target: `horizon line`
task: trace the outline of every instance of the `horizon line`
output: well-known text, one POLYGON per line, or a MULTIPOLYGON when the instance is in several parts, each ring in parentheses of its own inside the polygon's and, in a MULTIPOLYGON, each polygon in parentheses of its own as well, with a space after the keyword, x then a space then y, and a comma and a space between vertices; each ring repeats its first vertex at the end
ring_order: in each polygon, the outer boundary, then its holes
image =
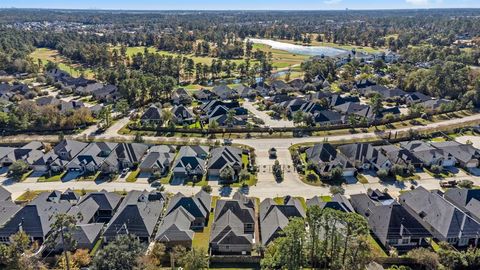
POLYGON ((434 7, 430 8, 426 7, 398 8, 390 8, 368 9, 353 9, 349 8, 337 9, 274 9, 114 9, 106 8, 108 9, 100 8, 53 8, 31 7, 0 7, 0 10, 40 10, 45 11, 49 10, 56 11, 127 11, 136 12, 140 11, 145 12, 153 12, 176 11, 188 11, 192 12, 203 11, 218 11, 216 12, 225 11, 279 11, 283 12, 294 11, 313 12, 320 11, 383 11, 388 10, 392 11, 396 10, 401 11, 408 10, 410 11, 415 10, 419 11, 426 10, 424 11, 433 10, 475 10, 480 9, 480 7, 460 7, 456 8, 448 7, 440 8, 442 7, 434 7))

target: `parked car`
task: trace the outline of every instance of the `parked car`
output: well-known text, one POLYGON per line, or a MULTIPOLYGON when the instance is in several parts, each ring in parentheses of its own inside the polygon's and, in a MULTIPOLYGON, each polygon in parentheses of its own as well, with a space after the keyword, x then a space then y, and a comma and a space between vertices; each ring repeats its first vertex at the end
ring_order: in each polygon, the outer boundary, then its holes
POLYGON ((151 183, 151 187, 156 188, 158 188, 162 186, 161 182, 157 180, 156 180, 151 183))
POLYGON ((122 178, 126 177, 127 173, 128 175, 129 169, 130 168, 126 168, 122 170, 121 176, 122 178))
POLYGON ((451 188, 457 186, 457 184, 458 184, 456 180, 445 180, 440 182, 440 186, 443 188, 451 188))
POLYGON ((275 148, 271 148, 269 151, 269 157, 272 159, 276 159, 277 157, 277 150, 275 148))

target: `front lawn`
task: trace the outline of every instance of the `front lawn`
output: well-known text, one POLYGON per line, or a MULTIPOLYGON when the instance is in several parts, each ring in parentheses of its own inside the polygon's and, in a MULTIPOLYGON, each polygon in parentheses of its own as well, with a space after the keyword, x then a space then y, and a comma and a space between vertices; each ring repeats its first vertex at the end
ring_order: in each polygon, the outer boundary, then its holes
POLYGON ((126 179, 126 182, 133 183, 131 182, 136 182, 137 180, 137 178, 140 172, 140 169, 138 169, 136 170, 131 172, 126 179))
POLYGON ((99 171, 95 172, 97 173, 85 173, 77 178, 77 181, 95 181, 99 176, 101 172, 99 171))
POLYGON ((413 181, 420 180, 420 176, 419 176, 415 174, 407 176, 396 175, 395 177, 396 181, 404 182, 405 181, 413 181))
POLYGON ((31 171, 28 171, 22 175, 19 179, 20 182, 26 180, 33 172, 33 170, 29 170, 31 171))
POLYGON ((363 175, 362 174, 358 174, 357 177, 356 176, 358 182, 363 184, 367 184, 369 183, 367 178, 363 175))
POLYGON ((438 178, 447 178, 454 177, 454 174, 446 170, 444 170, 441 172, 437 174, 431 171, 427 168, 422 169, 427 173, 433 177, 438 178))
POLYGON ((28 202, 32 201, 34 199, 40 194, 44 192, 47 192, 47 190, 40 190, 32 191, 28 190, 25 192, 16 199, 15 202, 19 203, 28 202))
POLYGON ((38 178, 38 182, 55 182, 60 181, 67 172, 65 170, 64 172, 60 172, 50 175, 47 173, 38 178))

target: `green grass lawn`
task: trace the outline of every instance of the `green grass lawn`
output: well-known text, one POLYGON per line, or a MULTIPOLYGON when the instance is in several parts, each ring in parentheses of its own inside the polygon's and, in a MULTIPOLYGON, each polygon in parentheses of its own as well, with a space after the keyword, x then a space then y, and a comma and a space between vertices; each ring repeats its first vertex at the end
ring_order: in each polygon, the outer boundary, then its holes
POLYGON ((408 181, 413 181, 420 180, 420 176, 419 176, 415 174, 408 176, 404 176, 396 175, 395 177, 396 181, 401 181, 399 182, 408 181))
POLYGON ((26 180, 33 172, 33 170, 31 170, 27 172, 22 175, 19 180, 20 182, 26 180))
POLYGON ((305 211, 306 209, 307 211, 307 206, 305 198, 301 197, 294 197, 299 200, 301 204, 305 211))
POLYGON ((332 197, 327 195, 323 196, 320 196, 321 199, 325 202, 331 202, 332 201, 332 197))
POLYGON ((284 203, 284 198, 282 197, 277 197, 273 198, 274 202, 279 205, 283 205, 284 203))
POLYGON ((358 174, 356 178, 357 178, 358 182, 363 184, 367 184, 369 183, 367 178, 363 175, 362 174, 358 174))
POLYGON ((433 239, 429 238, 426 240, 429 241, 430 245, 432 248, 434 252, 438 252, 440 249, 440 247, 433 239))
POLYGON ((193 182, 193 179, 189 180, 191 179, 185 181, 185 185, 190 186, 203 186, 208 185, 207 175, 205 175, 207 174, 203 175, 201 180, 197 182, 193 182))
POLYGON ((94 173, 90 173, 84 174, 78 177, 77 180, 78 181, 94 181, 98 178, 101 173, 99 170, 98 172, 94 173))
POLYGON ((58 67, 66 72, 68 72, 71 76, 76 77, 80 77, 82 70, 86 77, 92 79, 94 78, 94 73, 92 69, 88 68, 84 68, 79 64, 73 64, 64 57, 56 50, 45 48, 38 48, 29 55, 36 61, 40 60, 44 66, 50 61, 58 64, 58 67))
POLYGON ((138 167, 136 170, 131 172, 126 179, 126 182, 132 183, 130 182, 136 182, 137 180, 137 178, 140 172, 140 170, 138 167))
POLYGON ((160 179, 161 184, 166 185, 164 184, 169 184, 171 180, 172 176, 172 172, 169 173, 169 174, 164 177, 160 179))
POLYGON ((438 178, 448 178, 456 176, 452 173, 448 171, 444 170, 441 173, 437 174, 434 173, 427 168, 422 169, 427 173, 433 177, 438 178))
POLYGON ((371 248, 373 257, 388 257, 388 256, 379 243, 370 235, 368 237, 368 241, 371 248))
POLYGON ((47 173, 38 178, 38 182, 53 182, 60 181, 67 172, 65 170, 64 172, 60 172, 52 175, 51 176, 47 173))
MULTIPOLYGON (((211 211, 209 215, 209 220, 207 226, 205 227, 204 228, 202 232, 195 232, 192 242, 192 247, 197 249, 201 249, 208 250, 209 244, 211 227, 213 223, 214 219, 214 211, 211 211)), ((213 196, 212 199, 211 208, 214 209, 216 205, 216 203, 219 198, 218 196, 213 196)))
POLYGON ((98 250, 101 246, 103 242, 103 238, 101 236, 97 241, 92 249, 89 254, 91 255, 89 256, 94 256, 98 250))
POLYGON ((16 199, 15 202, 29 202, 36 198, 38 195, 44 192, 46 192, 49 190, 41 190, 31 191, 29 190, 25 192, 16 199))

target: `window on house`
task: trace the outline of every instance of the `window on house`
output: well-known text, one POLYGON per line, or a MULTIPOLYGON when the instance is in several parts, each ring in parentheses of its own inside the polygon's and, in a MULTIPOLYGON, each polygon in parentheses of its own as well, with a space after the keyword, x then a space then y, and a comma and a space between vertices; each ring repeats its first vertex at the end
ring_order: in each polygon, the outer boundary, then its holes
POLYGON ((470 239, 467 238, 461 238, 459 241, 459 245, 462 246, 463 246, 468 244, 468 240, 470 239))
POLYGON ((405 245, 410 243, 410 239, 408 238, 402 238, 402 239, 401 243, 405 245))
POLYGON ((449 238, 448 237, 447 242, 451 244, 455 244, 457 242, 457 238, 449 238))
POLYGON ((396 239, 389 239, 388 242, 389 245, 394 245, 398 244, 398 240, 396 239))

